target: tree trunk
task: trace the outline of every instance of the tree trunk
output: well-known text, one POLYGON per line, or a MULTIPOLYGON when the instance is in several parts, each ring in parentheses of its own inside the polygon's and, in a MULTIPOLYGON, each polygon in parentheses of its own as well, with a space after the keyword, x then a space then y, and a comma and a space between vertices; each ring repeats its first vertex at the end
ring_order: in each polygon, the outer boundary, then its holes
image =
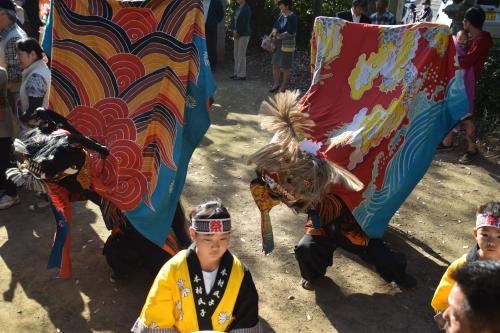
POLYGON ((322 4, 323 0, 313 0, 313 21, 317 16, 321 16, 322 12, 322 4))

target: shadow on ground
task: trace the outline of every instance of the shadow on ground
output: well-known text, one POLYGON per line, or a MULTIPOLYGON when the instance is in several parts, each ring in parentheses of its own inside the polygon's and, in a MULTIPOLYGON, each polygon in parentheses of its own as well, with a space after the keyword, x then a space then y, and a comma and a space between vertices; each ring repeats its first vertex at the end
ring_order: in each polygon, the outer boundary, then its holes
MULTIPOLYGON (((404 253, 408 261, 408 272, 418 280, 418 287, 413 290, 369 294, 363 293, 347 293, 340 287, 347 283, 341 280, 336 282, 329 275, 316 283, 315 295, 317 303, 333 326, 339 333, 398 332, 439 332, 433 321, 433 311, 430 306, 430 301, 433 297, 434 289, 442 275, 444 271, 444 267, 436 263, 435 260, 445 260, 431 249, 415 240, 407 238, 391 229, 386 235, 385 239, 393 250, 404 253), (409 244, 419 245, 419 250, 409 244)), ((358 258, 341 250, 341 253, 359 264, 372 269, 372 266, 367 265, 358 258)))
MULTIPOLYGON (((22 290, 28 299, 35 301, 39 305, 54 327, 63 332, 84 333, 102 330, 117 332, 128 332, 144 301, 151 279, 146 275, 132 277, 126 284, 114 284, 109 281, 109 269, 101 253, 103 244, 102 240, 90 224, 103 223, 101 219, 96 219, 96 214, 82 203, 73 204, 73 236, 72 251, 73 277, 65 280, 57 278, 57 269, 46 270, 55 226, 54 218, 49 208, 35 212, 29 212, 26 207, 36 199, 30 192, 21 191, 22 204, 0 213, 0 226, 5 227, 8 239, 0 248, 0 254, 11 275, 7 288, 3 290, 2 298, 4 303, 12 303, 13 307, 20 309, 18 315, 39 317, 39 307, 30 303, 28 309, 19 294, 22 290), (14 221, 11 216, 17 216, 14 221)), ((15 332, 38 332, 53 331, 48 328, 52 325, 36 322, 37 327, 16 327, 15 332)), ((4 332, 13 332, 10 328, 3 326, 4 332)))

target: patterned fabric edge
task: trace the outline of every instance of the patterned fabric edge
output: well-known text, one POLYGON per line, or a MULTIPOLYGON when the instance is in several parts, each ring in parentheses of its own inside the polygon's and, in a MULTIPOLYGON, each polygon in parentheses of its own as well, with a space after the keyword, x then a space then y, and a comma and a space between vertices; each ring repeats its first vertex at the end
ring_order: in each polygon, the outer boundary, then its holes
POLYGON ((140 321, 138 318, 131 329, 131 332, 136 333, 181 333, 175 328, 166 328, 150 327, 146 327, 143 322, 140 321))

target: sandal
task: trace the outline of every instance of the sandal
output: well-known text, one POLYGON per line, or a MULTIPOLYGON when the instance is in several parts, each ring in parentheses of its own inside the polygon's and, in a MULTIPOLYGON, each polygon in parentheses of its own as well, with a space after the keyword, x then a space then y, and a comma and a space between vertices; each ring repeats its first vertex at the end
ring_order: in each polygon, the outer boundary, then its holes
POLYGON ((29 205, 28 208, 29 210, 33 212, 46 208, 50 206, 50 203, 47 201, 39 201, 34 204, 29 205))
POLYGON ((440 151, 450 150, 453 149, 453 144, 447 145, 446 145, 442 143, 441 143, 437 146, 437 150, 440 151))
POLYGON ((459 163, 466 164, 470 163, 476 158, 478 154, 478 150, 477 149, 474 151, 466 151, 466 153, 459 159, 459 163))
POLYGON ((278 91, 279 87, 280 86, 275 86, 277 87, 272 87, 269 91, 270 93, 274 93, 278 91))

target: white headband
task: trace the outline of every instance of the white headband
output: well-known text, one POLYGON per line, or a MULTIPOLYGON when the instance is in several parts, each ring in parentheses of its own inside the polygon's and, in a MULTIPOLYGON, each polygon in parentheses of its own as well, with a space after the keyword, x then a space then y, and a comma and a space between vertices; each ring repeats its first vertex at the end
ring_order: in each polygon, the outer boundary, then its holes
POLYGON ((193 218, 191 220, 191 224, 194 229, 197 233, 204 234, 223 233, 227 233, 231 231, 231 218, 221 218, 205 219, 193 218))
POLYGON ((477 214, 476 219, 476 228, 484 227, 487 226, 491 227, 500 228, 500 217, 498 216, 489 215, 485 214, 477 214))

